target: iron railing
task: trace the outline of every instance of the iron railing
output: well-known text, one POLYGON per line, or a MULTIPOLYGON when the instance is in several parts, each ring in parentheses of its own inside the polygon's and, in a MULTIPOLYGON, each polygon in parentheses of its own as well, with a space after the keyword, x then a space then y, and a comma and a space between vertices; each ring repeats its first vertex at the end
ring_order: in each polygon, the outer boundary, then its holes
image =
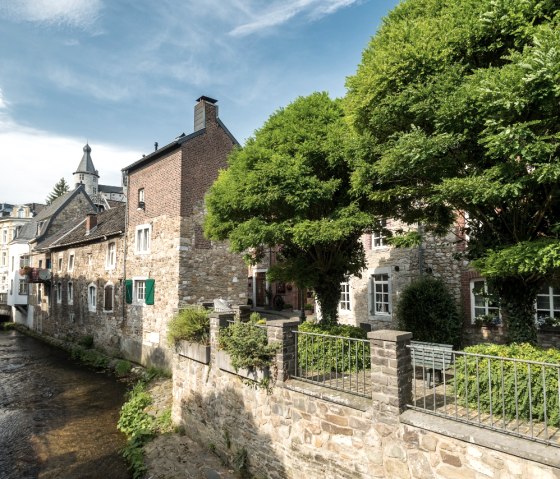
POLYGON ((370 340, 327 335, 323 334, 297 331, 293 331, 295 338, 295 350, 296 358, 293 378, 317 384, 329 388, 365 397, 371 398, 371 363, 370 340))
POLYGON ((440 348, 423 345, 410 345, 414 375, 412 404, 407 407, 458 421, 560 447, 560 364, 500 357, 457 351, 444 351, 440 348))

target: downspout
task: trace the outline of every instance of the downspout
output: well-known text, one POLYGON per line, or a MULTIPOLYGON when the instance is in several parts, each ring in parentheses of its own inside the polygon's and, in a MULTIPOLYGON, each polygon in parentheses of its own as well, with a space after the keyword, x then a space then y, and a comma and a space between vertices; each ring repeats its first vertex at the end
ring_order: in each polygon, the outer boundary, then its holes
POLYGON ((123 179, 126 178, 126 198, 125 221, 124 233, 123 256, 123 274, 122 285, 121 285, 123 293, 122 310, 122 317, 123 323, 126 319, 126 269, 127 255, 128 233, 129 211, 129 186, 128 171, 125 175, 123 171, 123 179))

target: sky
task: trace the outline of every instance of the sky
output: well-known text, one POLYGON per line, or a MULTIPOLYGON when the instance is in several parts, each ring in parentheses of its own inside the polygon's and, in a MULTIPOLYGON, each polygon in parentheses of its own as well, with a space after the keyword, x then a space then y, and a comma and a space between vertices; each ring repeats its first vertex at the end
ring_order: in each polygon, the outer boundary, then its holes
POLYGON ((344 97, 346 77, 355 73, 364 49, 388 12, 398 4, 397 0, 0 0, 0 203, 43 202, 62 176, 72 186, 72 175, 80 161, 85 143, 89 142, 94 165, 99 172, 101 184, 121 185, 121 169, 151 152, 156 141, 163 146, 182 133, 192 133, 195 101, 203 94, 218 100, 219 116, 241 145, 279 108, 315 91, 327 91, 333 97, 344 97))

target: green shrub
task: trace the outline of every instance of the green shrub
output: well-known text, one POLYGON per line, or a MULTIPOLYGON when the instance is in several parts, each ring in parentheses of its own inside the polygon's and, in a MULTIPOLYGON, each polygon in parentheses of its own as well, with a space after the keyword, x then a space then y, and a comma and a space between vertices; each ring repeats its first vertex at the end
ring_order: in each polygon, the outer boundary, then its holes
POLYGON ((124 376, 128 374, 131 370, 133 365, 129 362, 131 361, 123 360, 118 360, 115 365, 115 371, 118 376, 124 376))
POLYGON ((154 425, 154 417, 145 412, 144 409, 152 403, 152 398, 146 390, 144 381, 139 381, 128 394, 128 399, 122 407, 119 420, 116 427, 129 438, 142 433, 153 433, 154 425))
POLYGON ((461 342, 461 321, 455 301, 442 280, 430 276, 426 276, 414 281, 403 290, 397 305, 396 314, 399 330, 413 332, 413 340, 450 344, 458 347, 461 342))
POLYGON ((260 368, 272 365, 272 361, 278 349, 278 344, 268 344, 267 330, 251 322, 234 322, 227 327, 220 330, 219 337, 219 347, 224 350, 230 355, 232 366, 237 370, 240 368, 260 368))
POLYGON ((328 373, 332 371, 347 372, 353 372, 368 369, 371 365, 370 343, 366 343, 346 340, 342 338, 367 339, 367 332, 360 328, 348 325, 326 325, 304 322, 299 327, 299 332, 320 334, 339 337, 333 338, 302 334, 298 335, 298 363, 299 367, 312 371, 328 373))
POLYGON ((263 324, 263 320, 265 325, 266 321, 258 312, 252 312, 250 315, 249 320, 251 323, 258 324, 263 324))
MULTIPOLYGON (((483 412, 490 413, 510 419, 515 419, 517 414, 520 420, 544 421, 546 403, 547 424, 560 426, 559 407, 558 367, 544 367, 544 389, 543 385, 543 367, 524 363, 494 359, 490 360, 490 366, 487 359, 461 355, 456 358, 454 387, 460 404, 476 408, 478 403, 483 412)), ((502 345, 484 344, 465 348, 465 352, 551 363, 560 365, 560 351, 556 349, 544 349, 527 344, 502 345)))
POLYGON ((80 337, 77 342, 77 344, 86 348, 92 348, 94 343, 94 337, 91 335, 85 335, 80 337))
POLYGON ((70 351, 71 358, 77 360, 86 365, 91 366, 97 368, 107 368, 110 362, 110 358, 104 354, 94 349, 87 349, 82 346, 74 346, 70 351))
POLYGON ((205 344, 209 344, 210 323, 209 316, 209 311, 202 308, 193 307, 181 310, 169 323, 168 328, 168 341, 171 345, 175 345, 178 341, 183 340, 205 344))

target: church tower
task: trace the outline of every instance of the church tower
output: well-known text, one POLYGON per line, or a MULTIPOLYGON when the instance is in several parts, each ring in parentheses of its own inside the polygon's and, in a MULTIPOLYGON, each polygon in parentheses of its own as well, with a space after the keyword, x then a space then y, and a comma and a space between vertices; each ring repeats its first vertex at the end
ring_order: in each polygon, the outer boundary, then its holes
POLYGON ((83 156, 76 171, 73 173, 75 186, 76 188, 80 183, 84 184, 86 193, 92 198, 98 195, 99 191, 98 182, 99 175, 93 164, 90 153, 91 153, 91 148, 87 142, 83 149, 83 156))

